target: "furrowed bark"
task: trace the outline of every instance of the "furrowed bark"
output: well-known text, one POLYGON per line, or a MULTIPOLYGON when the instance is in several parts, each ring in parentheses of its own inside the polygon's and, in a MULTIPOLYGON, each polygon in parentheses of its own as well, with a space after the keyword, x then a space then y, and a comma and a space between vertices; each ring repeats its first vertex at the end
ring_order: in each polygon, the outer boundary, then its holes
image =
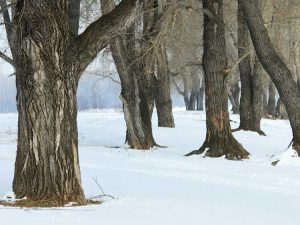
POLYGON ((163 43, 160 43, 162 44, 158 47, 157 66, 157 77, 155 81, 155 89, 156 87, 155 96, 155 103, 157 111, 158 121, 158 126, 161 127, 168 127, 172 128, 176 126, 175 125, 172 110, 172 100, 170 94, 170 80, 169 73, 167 56, 165 47, 163 43))
POLYGON ((296 82, 294 80, 294 76, 275 49, 271 41, 266 28, 258 6, 258 1, 256 0, 249 1, 245 0, 239 0, 249 29, 253 44, 255 48, 258 57, 264 68, 268 73, 271 79, 274 83, 279 93, 281 99, 287 111, 292 129, 293 133, 293 147, 298 153, 300 156, 300 93, 298 90, 296 82))
POLYGON ((17 106, 19 114, 17 156, 15 166, 15 174, 13 184, 13 189, 18 199, 26 196, 28 201, 41 202, 47 205, 63 205, 69 202, 75 202, 80 205, 86 203, 81 183, 78 150, 77 117, 77 108, 76 95, 79 78, 85 68, 107 44, 108 35, 114 36, 119 32, 125 29, 123 25, 129 26, 131 17, 136 5, 130 0, 122 1, 118 7, 110 13, 99 19, 86 29, 82 36, 76 37, 75 31, 78 27, 70 25, 70 6, 67 1, 26 0, 26 2, 18 0, 16 6, 16 15, 14 19, 14 43, 17 50, 14 58, 16 62, 17 106))
POLYGON ((259 62, 255 61, 252 69, 250 55, 250 39, 248 30, 246 22, 240 4, 238 7, 238 54, 239 58, 243 58, 239 64, 240 77, 241 81, 241 93, 240 116, 240 127, 236 130, 242 130, 258 132, 261 136, 266 134, 261 130, 260 125, 261 118, 263 113, 262 92, 262 82, 259 67, 260 67, 259 62), (247 54, 249 54, 247 57, 243 57, 247 54))
MULTIPOLYGON (((138 149, 149 149, 155 146, 156 144, 153 137, 151 119, 152 114, 151 109, 151 103, 153 100, 149 98, 149 87, 146 81, 146 75, 142 66, 142 63, 138 60, 135 36, 135 26, 133 25, 122 34, 113 40, 115 41, 110 42, 110 47, 112 54, 121 82, 121 92, 120 97, 123 103, 125 121, 127 127, 126 140, 131 148, 138 149)), ((102 13, 106 14, 113 10, 115 6, 114 1, 110 0, 101 0, 102 13)))
POLYGON ((71 41, 68 37, 67 29, 59 29, 63 27, 69 27, 65 24, 64 7, 53 4, 37 4, 33 1, 26 1, 25 5, 19 0, 17 4, 15 22, 20 22, 21 26, 15 24, 16 34, 20 51, 17 57, 16 77, 17 91, 17 106, 19 114, 17 156, 15 166, 15 174, 13 184, 13 189, 18 199, 25 197, 31 201, 46 201, 54 205, 62 205, 69 202, 85 203, 85 197, 82 189, 81 182, 78 152, 77 115, 76 94, 78 79, 76 65, 71 61, 72 57, 67 52, 71 41), (61 21, 48 17, 49 11, 55 12, 54 17, 61 13, 61 21))
POLYGON ((229 121, 228 104, 228 98, 225 81, 226 71, 226 57, 225 34, 225 27, 223 19, 223 0, 212 1, 208 0, 203 0, 203 10, 210 12, 204 14, 204 33, 203 37, 204 49, 203 60, 206 89, 206 123, 207 129, 206 138, 201 148, 186 155, 200 154, 204 153, 206 156, 213 157, 219 157, 224 156, 228 159, 235 160, 248 158, 249 154, 236 139, 232 135, 229 121))

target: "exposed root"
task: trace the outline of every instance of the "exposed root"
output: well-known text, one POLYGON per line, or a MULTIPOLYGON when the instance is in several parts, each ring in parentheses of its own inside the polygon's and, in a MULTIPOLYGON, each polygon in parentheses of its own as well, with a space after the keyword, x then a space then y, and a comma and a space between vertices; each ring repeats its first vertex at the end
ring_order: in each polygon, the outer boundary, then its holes
POLYGON ((224 142, 214 143, 208 143, 206 140, 199 150, 195 150, 185 155, 186 156, 196 155, 203 154, 205 151, 205 156, 210 157, 220 157, 225 156, 226 159, 231 160, 237 160, 248 159, 250 154, 232 137, 233 138, 227 138, 229 139, 224 142))
POLYGON ((237 132, 242 130, 247 131, 256 132, 260 135, 263 136, 267 136, 265 132, 260 129, 246 129, 239 127, 231 130, 233 132, 237 132))
POLYGON ((233 132, 236 132, 242 130, 240 127, 230 130, 233 132))
POLYGON ((187 156, 196 155, 203 154, 204 150, 203 150, 197 149, 199 150, 194 150, 191 152, 183 156, 187 156))

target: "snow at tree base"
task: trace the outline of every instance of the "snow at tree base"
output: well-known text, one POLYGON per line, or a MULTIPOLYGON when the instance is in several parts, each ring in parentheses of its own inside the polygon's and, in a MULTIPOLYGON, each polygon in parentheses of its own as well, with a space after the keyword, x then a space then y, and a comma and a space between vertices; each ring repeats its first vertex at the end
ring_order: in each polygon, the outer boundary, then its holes
MULTIPOLYGON (((175 129, 156 127, 157 117, 153 119, 154 134, 156 142, 165 148, 158 148, 148 151, 140 151, 128 149, 124 144, 126 128, 122 112, 118 110, 104 110, 80 112, 78 120, 79 130, 79 152, 83 186, 86 197, 90 198, 103 194, 95 180, 99 183, 106 195, 112 195, 115 199, 108 197, 100 199, 104 201, 101 205, 90 205, 77 207, 49 208, 19 208, 0 206, 0 225, 7 225, 121 225, 300 225, 299 211, 300 185, 300 158, 296 156, 294 150, 287 149, 292 137, 290 126, 287 120, 278 121, 263 119, 261 125, 267 136, 260 136, 256 133, 242 131, 234 133, 235 138, 251 153, 250 159, 241 161, 232 161, 221 158, 206 158, 197 156, 187 157, 182 156, 190 151, 199 148, 205 138, 205 114, 201 112, 186 112, 182 109, 174 109, 174 116, 176 125, 175 129), (275 167, 271 163, 280 160, 275 167)), ((1 179, 0 192, 3 200, 13 196, 11 185, 13 179, 17 132, 17 114, 0 114, 0 175, 1 179)), ((237 127, 239 123, 239 116, 231 115, 232 127, 237 127)))

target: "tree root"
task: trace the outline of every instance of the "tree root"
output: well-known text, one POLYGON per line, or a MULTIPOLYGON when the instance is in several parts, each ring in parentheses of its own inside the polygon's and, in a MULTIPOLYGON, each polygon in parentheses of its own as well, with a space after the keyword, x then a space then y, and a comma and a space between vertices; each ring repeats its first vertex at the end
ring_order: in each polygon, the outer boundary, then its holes
POLYGON ((256 132, 260 135, 263 136, 267 136, 265 132, 260 129, 244 129, 240 127, 230 130, 233 132, 237 132, 242 130, 247 131, 256 132))
POLYGON ((204 155, 208 157, 220 157, 225 156, 226 159, 231 160, 237 160, 248 159, 250 154, 232 137, 233 138, 230 138, 224 142, 212 143, 205 141, 201 148, 199 150, 195 150, 185 155, 186 156, 197 155, 205 153, 204 155))

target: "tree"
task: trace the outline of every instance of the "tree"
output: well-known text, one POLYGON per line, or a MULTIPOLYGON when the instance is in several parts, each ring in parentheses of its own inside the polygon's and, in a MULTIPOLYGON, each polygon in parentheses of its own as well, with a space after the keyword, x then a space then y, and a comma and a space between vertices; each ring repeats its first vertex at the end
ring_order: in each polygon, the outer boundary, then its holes
MULTIPOLYGON (((126 137, 126 141, 128 142, 129 146, 135 149, 150 149, 156 145, 155 141, 153 137, 151 120, 152 114, 153 97, 151 96, 154 91, 152 88, 153 82, 150 74, 146 74, 145 70, 145 66, 141 60, 137 44, 138 41, 136 35, 136 24, 133 24, 123 33, 110 42, 110 48, 121 82, 121 92, 120 97, 123 103, 124 113, 127 128, 126 137)), ((101 0, 101 6, 103 14, 105 15, 109 13, 115 8, 115 4, 113 0, 101 0)))
POLYGON ((271 41, 264 23, 263 19, 259 10, 258 1, 256 0, 249 1, 245 0, 239 0, 239 4, 241 5, 250 33, 252 41, 259 59, 264 68, 267 72, 274 83, 279 93, 281 99, 287 111, 293 133, 293 138, 292 143, 293 147, 297 152, 300 157, 300 93, 298 90, 297 85, 293 78, 293 74, 276 51, 271 41))
POLYGON ((203 0, 204 20, 204 32, 203 39, 204 45, 203 62, 206 88, 205 86, 206 98, 206 128, 207 126, 206 138, 202 146, 199 150, 195 150, 185 156, 205 153, 206 156, 213 157, 219 157, 224 156, 228 159, 243 159, 248 158, 249 154, 236 139, 232 135, 229 121, 228 104, 228 97, 226 89, 225 79, 228 72, 226 61, 225 27, 223 19, 223 0, 212 1, 208 0, 203 0))
POLYGON ((79 37, 75 32, 78 28, 77 23, 72 16, 74 8, 70 8, 71 3, 63 0, 53 1, 42 0, 38 1, 30 0, 18 0, 16 6, 16 14, 14 20, 15 37, 14 41, 16 48, 20 50, 16 56, 17 109, 19 113, 17 155, 15 166, 15 172, 13 184, 13 189, 18 199, 26 196, 28 200, 46 202, 56 205, 62 205, 69 202, 85 203, 85 197, 82 188, 78 152, 77 113, 76 93, 79 79, 84 70, 103 48, 107 46, 111 38, 116 37, 118 33, 130 25, 133 19, 136 8, 136 0, 124 0, 110 13, 101 17, 87 28, 79 37))
POLYGON ((250 40, 247 25, 242 11, 240 5, 238 7, 238 56, 241 60, 239 64, 240 77, 241 81, 241 93, 240 116, 240 124, 239 128, 235 130, 248 130, 256 132, 262 135, 266 134, 261 130, 260 126, 260 122, 263 114, 262 95, 263 90, 262 87, 262 83, 261 74, 258 73, 259 62, 255 59, 252 67, 251 63, 250 44, 250 40))

